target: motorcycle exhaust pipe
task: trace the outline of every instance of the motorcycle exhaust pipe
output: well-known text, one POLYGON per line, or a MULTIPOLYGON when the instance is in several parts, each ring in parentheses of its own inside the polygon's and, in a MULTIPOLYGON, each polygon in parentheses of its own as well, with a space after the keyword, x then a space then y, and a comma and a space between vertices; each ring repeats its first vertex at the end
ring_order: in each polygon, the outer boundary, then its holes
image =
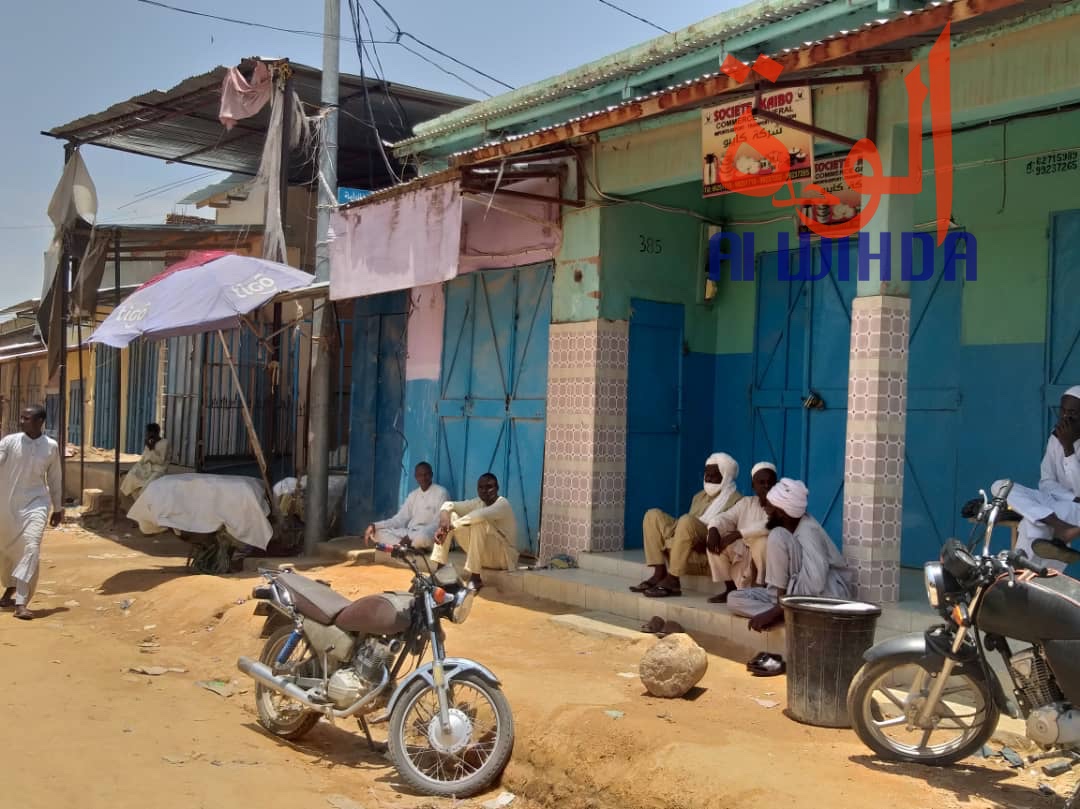
POLYGON ((378 686, 350 707, 343 710, 335 709, 331 704, 314 702, 304 690, 294 684, 274 675, 268 666, 245 656, 238 659, 237 666, 239 670, 266 687, 285 695, 311 709, 335 718, 347 718, 354 715, 371 702, 384 690, 389 682, 389 672, 384 669, 382 680, 378 686))
POLYGON ((312 701, 304 690, 294 684, 276 676, 268 666, 245 656, 240 658, 237 662, 238 669, 266 687, 285 695, 309 708, 324 712, 328 706, 324 704, 319 704, 312 701))

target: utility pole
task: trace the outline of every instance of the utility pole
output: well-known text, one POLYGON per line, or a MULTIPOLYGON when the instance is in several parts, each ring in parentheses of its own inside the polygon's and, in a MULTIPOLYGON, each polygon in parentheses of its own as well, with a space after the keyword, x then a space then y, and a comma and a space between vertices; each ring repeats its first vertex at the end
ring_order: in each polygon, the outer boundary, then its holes
MULTIPOLYGON (((330 303, 328 295, 326 302, 315 310, 313 317, 313 341, 309 397, 307 486, 305 512, 305 553, 312 554, 320 541, 327 539, 328 515, 329 418, 331 342, 327 330, 335 324, 329 312, 330 303)), ((321 100, 322 107, 326 110, 319 161, 320 179, 318 185, 316 251, 316 282, 328 282, 330 274, 328 238, 330 215, 336 205, 339 78, 340 0, 325 0, 321 100)))

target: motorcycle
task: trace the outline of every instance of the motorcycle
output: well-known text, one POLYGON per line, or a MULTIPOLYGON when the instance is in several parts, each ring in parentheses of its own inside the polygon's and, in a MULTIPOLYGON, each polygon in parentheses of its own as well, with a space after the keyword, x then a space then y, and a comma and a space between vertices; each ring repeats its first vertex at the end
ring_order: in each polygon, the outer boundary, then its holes
POLYGON ((1029 761, 1060 757, 1072 760, 1064 769, 1075 765, 1080 736, 1080 676, 1080 582, 1033 563, 1022 550, 990 555, 991 535, 1013 485, 1005 481, 991 499, 980 489, 981 503, 968 545, 952 538, 944 546, 939 561, 925 564, 924 575, 928 601, 946 622, 924 632, 887 640, 869 649, 848 690, 847 703, 852 725, 862 742, 884 759, 938 766, 949 765, 978 751, 993 735, 1001 713, 1026 722, 1026 736, 1044 751, 1029 761), (1005 677, 1001 679, 990 665, 988 653, 997 651, 1003 660, 1005 677), (1003 679, 1010 680, 1015 702, 1006 697, 1003 679), (977 551, 979 529, 986 525, 982 552, 977 551), (1014 651, 1013 644, 1025 646, 1014 651))
POLYGON ((255 614, 266 617, 260 636, 267 639, 258 661, 241 656, 236 666, 256 681, 255 700, 260 724, 273 734, 289 740, 299 739, 324 718, 331 720, 355 717, 373 749, 379 748, 371 736, 370 724, 389 723, 387 745, 393 764, 410 787, 427 795, 464 798, 485 790, 500 776, 512 754, 515 730, 510 706, 495 675, 476 661, 445 656, 443 618, 460 625, 469 617, 477 590, 461 582, 451 566, 433 572, 422 553, 409 547, 381 545, 377 548, 406 563, 414 574, 409 592, 386 592, 350 601, 322 582, 288 571, 260 571, 267 582, 254 588, 255 614), (419 666, 429 645, 432 661, 419 666), (416 659, 410 672, 403 674, 408 659, 416 659), (424 559, 424 572, 415 560, 424 559))

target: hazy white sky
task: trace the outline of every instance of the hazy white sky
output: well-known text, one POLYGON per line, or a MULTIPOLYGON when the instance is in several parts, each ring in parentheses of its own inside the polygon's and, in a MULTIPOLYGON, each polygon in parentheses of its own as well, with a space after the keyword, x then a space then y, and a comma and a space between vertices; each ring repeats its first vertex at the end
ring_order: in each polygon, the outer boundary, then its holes
MULTIPOLYGON (((254 55, 283 57, 315 67, 321 64, 321 39, 188 16, 131 0, 39 0, 8 4, 0 58, 4 123, 0 130, 0 307, 40 293, 43 255, 52 233, 45 210, 63 163, 62 143, 39 133, 152 89, 167 89, 187 77, 254 55)), ((648 39, 660 32, 595 0, 383 0, 404 30, 512 85, 521 86, 648 39)), ((184 196, 223 175, 199 179, 204 170, 87 146, 82 152, 97 186, 101 221, 158 222, 184 196), (132 205, 140 194, 166 184, 191 179, 186 184, 132 205)), ((172 5, 291 29, 322 30, 322 2, 167 0, 172 5)), ((389 80, 476 98, 477 92, 396 46, 378 48, 389 80)), ((739 4, 728 0, 704 3, 697 0, 613 0, 672 31, 739 4)), ((370 0, 362 0, 378 34, 390 34, 389 23, 370 0)), ((358 73, 358 60, 351 43, 341 43, 341 70, 358 73)), ((467 78, 496 95, 502 88, 471 73, 467 78)), ((343 34, 350 30, 348 7, 342 2, 343 34)))

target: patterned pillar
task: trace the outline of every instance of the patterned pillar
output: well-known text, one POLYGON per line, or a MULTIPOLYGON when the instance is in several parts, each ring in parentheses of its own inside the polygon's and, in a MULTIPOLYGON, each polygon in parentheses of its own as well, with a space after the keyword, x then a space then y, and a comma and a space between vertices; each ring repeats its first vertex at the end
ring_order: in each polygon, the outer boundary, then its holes
POLYGON ((548 391, 540 546, 541 564, 557 554, 622 550, 623 544, 628 336, 627 322, 597 320, 581 323, 551 324, 549 340, 548 391))
POLYGON ((899 583, 910 315, 910 298, 877 295, 853 299, 843 522, 844 555, 858 572, 859 598, 878 603, 893 603, 899 600, 899 583))

